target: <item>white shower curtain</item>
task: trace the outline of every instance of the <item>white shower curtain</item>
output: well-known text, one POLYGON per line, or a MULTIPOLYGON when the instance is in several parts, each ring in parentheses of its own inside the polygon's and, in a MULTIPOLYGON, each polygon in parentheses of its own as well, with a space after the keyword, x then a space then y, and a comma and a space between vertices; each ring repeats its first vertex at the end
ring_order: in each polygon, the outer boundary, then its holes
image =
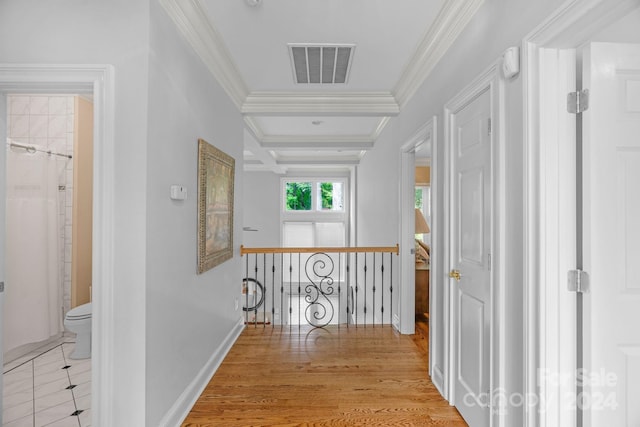
POLYGON ((46 340, 62 331, 62 293, 59 266, 60 259, 58 217, 58 186, 57 169, 55 157, 42 153, 30 153, 8 150, 7 154, 6 279, 4 317, 4 354, 22 345, 46 340))

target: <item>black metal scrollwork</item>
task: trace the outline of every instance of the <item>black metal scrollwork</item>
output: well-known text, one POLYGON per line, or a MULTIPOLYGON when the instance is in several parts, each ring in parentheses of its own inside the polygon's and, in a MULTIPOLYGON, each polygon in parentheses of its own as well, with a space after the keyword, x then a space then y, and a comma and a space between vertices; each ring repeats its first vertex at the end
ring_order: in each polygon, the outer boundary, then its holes
POLYGON ((315 253, 307 259, 305 266, 305 273, 310 282, 305 288, 305 300, 308 304, 305 312, 305 316, 308 323, 315 327, 323 327, 329 324, 333 319, 335 310, 333 304, 328 296, 334 294, 334 281, 331 276, 334 270, 334 261, 327 253, 315 253))

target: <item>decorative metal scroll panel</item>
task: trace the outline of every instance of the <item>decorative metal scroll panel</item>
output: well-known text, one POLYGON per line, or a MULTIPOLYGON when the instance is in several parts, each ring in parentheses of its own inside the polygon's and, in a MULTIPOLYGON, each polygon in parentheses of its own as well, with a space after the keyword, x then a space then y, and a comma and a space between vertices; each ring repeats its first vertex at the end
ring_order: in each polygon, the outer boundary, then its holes
POLYGON ((377 248, 241 248, 241 253, 245 258, 244 278, 242 282, 241 301, 246 324, 255 325, 289 327, 309 325, 318 329, 330 325, 362 326, 393 323, 394 293, 393 259, 398 253, 398 246, 377 248))

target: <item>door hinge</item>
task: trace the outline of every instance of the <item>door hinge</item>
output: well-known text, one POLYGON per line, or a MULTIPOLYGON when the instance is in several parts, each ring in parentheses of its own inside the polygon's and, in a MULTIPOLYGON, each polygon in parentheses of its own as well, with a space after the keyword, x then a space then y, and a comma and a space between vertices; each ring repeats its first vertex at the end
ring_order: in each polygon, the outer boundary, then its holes
POLYGON ((589 108, 589 89, 584 89, 576 92, 570 92, 567 96, 567 112, 574 114, 579 114, 585 111, 589 108))
POLYGON ((488 255, 488 270, 491 271, 492 267, 492 258, 490 252, 488 255))
POLYGON ((491 118, 488 118, 488 134, 491 135, 492 131, 492 122, 491 118))
POLYGON ((570 270, 568 273, 568 290, 572 292, 581 293, 588 292, 589 288, 589 276, 587 272, 577 269, 575 270, 570 270))
POLYGON ((4 292, 5 283, 3 281, 1 282, 0 283, 0 293, 4 292))

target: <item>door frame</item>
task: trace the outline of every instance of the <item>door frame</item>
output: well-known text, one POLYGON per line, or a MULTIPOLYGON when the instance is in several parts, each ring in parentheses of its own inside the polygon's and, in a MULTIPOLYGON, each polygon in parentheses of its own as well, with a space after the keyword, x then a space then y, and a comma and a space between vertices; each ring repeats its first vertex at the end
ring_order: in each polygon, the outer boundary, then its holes
POLYGON ((537 378, 541 372, 557 372, 572 354, 567 355, 558 344, 562 325, 576 324, 575 307, 567 301, 560 311, 556 300, 559 288, 563 289, 568 269, 575 268, 575 179, 575 118, 561 111, 562 105, 557 104, 575 84, 575 66, 568 59, 579 46, 599 31, 640 6, 637 0, 569 0, 523 39, 522 46, 523 93, 524 101, 525 183, 525 271, 523 276, 525 289, 525 396, 535 396, 526 407, 525 426, 555 426, 572 419, 571 408, 557 401, 568 385, 554 382, 541 388, 537 378), (557 149, 562 138, 571 138, 574 146, 557 149), (558 235, 557 230, 564 230, 564 235, 558 235), (555 406, 548 405, 555 400, 555 406))
POLYGON ((400 261, 399 279, 400 287, 399 316, 397 328, 402 334, 414 334, 415 330, 415 245, 414 240, 415 230, 415 152, 418 147, 424 144, 430 144, 433 149, 437 120, 435 116, 414 132, 400 148, 400 157, 401 161, 399 190, 400 200, 400 261))
POLYGON ((94 98, 94 144, 93 223, 93 263, 92 364, 92 425, 112 425, 115 409, 112 397, 116 392, 113 388, 113 378, 116 373, 113 367, 115 362, 113 321, 115 317, 113 300, 114 244, 114 188, 115 184, 114 161, 115 148, 114 123, 115 102, 114 95, 114 70, 112 65, 53 65, 31 64, 0 64, 0 92, 5 93, 15 92, 24 93, 92 93, 94 98))
MULTIPOLYGON (((452 117, 484 91, 489 91, 492 124, 491 147, 491 218, 490 251, 492 258, 489 301, 490 305, 489 370, 490 399, 494 391, 506 389, 504 369, 506 365, 505 321, 506 317, 505 296, 505 268, 502 251, 505 245, 506 225, 504 220, 506 211, 505 196, 505 180, 504 113, 504 82, 499 73, 499 59, 446 104, 444 108, 444 160, 443 164, 444 188, 443 200, 444 208, 443 245, 442 280, 445 284, 444 289, 445 306, 448 311, 448 339, 449 355, 446 368, 448 379, 447 385, 448 391, 447 398, 451 404, 455 404, 455 379, 457 375, 456 361, 457 355, 456 332, 457 326, 454 294, 457 289, 457 283, 449 278, 447 273, 451 268, 452 247, 453 205, 451 194, 453 175, 453 124, 452 117)), ((503 418, 506 414, 502 411, 491 411, 490 425, 504 425, 503 418)))

